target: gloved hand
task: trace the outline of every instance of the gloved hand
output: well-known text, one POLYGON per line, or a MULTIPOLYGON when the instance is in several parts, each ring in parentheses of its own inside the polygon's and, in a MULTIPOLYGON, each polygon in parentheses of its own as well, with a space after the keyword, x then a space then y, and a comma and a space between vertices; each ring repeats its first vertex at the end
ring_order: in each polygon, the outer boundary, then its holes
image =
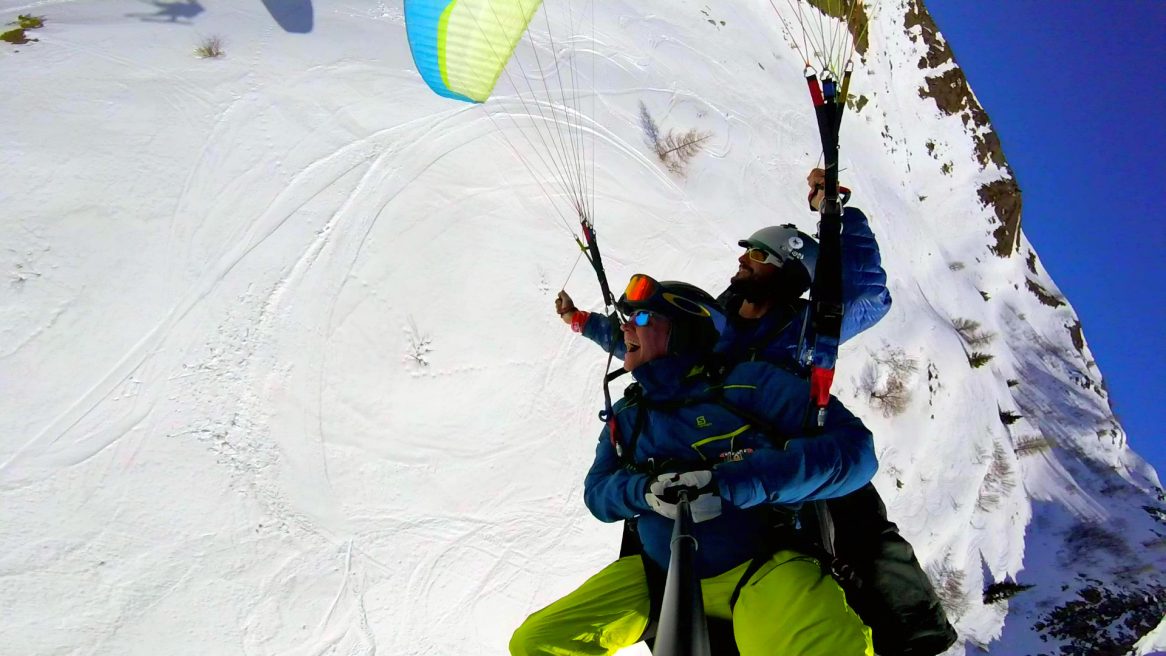
POLYGON ((694 522, 703 522, 719 516, 722 510, 722 503, 711 471, 704 470, 679 473, 668 473, 657 476, 649 485, 645 498, 654 511, 673 520, 677 517, 681 492, 686 492, 689 500, 689 506, 694 522))
POLYGON ((820 204, 824 197, 825 173, 824 169, 818 168, 813 168, 807 177, 807 181, 809 188, 809 193, 807 199, 812 210, 818 210, 820 204))
POLYGON ((560 291, 555 300, 555 309, 564 322, 571 325, 573 316, 577 310, 570 296, 564 291, 560 291))
MULTIPOLYGON (((818 211, 825 196, 825 170, 820 168, 813 168, 807 177, 807 183, 809 187, 808 200, 811 210, 818 211)), ((839 185, 838 190, 842 204, 844 205, 848 202, 852 192, 846 187, 839 185)))

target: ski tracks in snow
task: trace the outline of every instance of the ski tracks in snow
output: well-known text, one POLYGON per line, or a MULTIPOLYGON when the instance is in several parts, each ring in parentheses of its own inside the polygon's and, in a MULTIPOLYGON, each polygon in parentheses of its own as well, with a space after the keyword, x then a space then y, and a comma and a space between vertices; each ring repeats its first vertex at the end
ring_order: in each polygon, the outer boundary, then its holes
MULTIPOLYGON (((289 119, 265 102, 262 90, 250 85, 219 109, 193 164, 177 179, 177 195, 163 227, 171 257, 168 277, 174 300, 119 358, 0 465, 0 482, 14 488, 61 468, 76 466, 120 444, 101 475, 103 479, 129 468, 146 445, 164 449, 167 439, 197 445, 213 454, 234 490, 259 503, 263 534, 286 542, 292 556, 267 568, 262 598, 248 613, 247 642, 259 652, 269 651, 284 630, 309 629, 302 653, 375 653, 377 645, 364 604, 370 589, 385 595, 385 583, 406 576, 404 598, 419 600, 415 605, 379 598, 379 609, 409 608, 400 652, 423 650, 431 625, 473 616, 485 627, 512 582, 531 578, 530 565, 566 548, 586 511, 574 496, 562 515, 547 523, 544 503, 462 522, 458 517, 418 518, 399 524, 381 516, 374 521, 397 529, 353 535, 330 473, 324 417, 330 339, 353 310, 342 301, 360 261, 387 256, 386 245, 371 238, 375 231, 397 232, 394 202, 409 186, 446 157, 479 140, 498 136, 488 117, 466 106, 340 141, 317 125, 292 125, 299 133, 283 134, 289 119), (287 600, 328 599, 327 605, 310 607, 319 619, 283 626, 287 600), (288 175, 268 200, 263 198, 273 173, 288 175), (324 597, 313 587, 325 581, 336 587, 324 597)), ((170 105, 205 104, 212 98, 177 78, 170 105)), ((660 179, 667 181, 642 154, 602 130, 599 135, 660 179)), ((480 373, 484 367, 472 364, 429 373, 452 380, 480 373)), ((452 445, 446 455, 474 456, 476 446, 452 445)), ((456 653, 464 644, 432 645, 433 653, 456 653)), ((589 449, 567 451, 579 470, 589 449)), ((501 366, 538 367, 538 361, 510 359, 501 366)), ((128 62, 76 46, 122 66, 128 62)), ((514 425, 519 417, 511 412, 501 429, 514 425)), ((524 610, 531 601, 523 596, 515 604, 524 610)))
MULTIPOLYGON (((321 480, 311 487, 314 494, 332 488, 322 419, 328 347, 340 298, 377 222, 392 216, 391 205, 398 194, 440 158, 479 136, 472 128, 447 138, 430 138, 454 112, 442 118, 394 127, 352 142, 307 164, 259 214, 198 285, 150 335, 150 341, 133 354, 139 362, 165 351, 186 351, 181 372, 170 376, 176 385, 170 396, 181 396, 197 409, 192 421, 168 433, 177 438, 194 436, 215 453, 237 482, 268 510, 265 526, 301 540, 344 546, 345 569, 340 589, 314 633, 312 653, 373 653, 376 648, 364 608, 367 575, 381 581, 391 569, 344 535, 345 520, 337 515, 336 500, 316 499, 307 510, 301 504, 303 493, 284 489, 284 481, 321 480), (278 261, 269 262, 268 242, 287 240, 287 233, 304 236, 303 230, 289 223, 308 205, 333 205, 302 245, 294 262, 286 259, 287 249, 273 248, 278 261), (161 349, 203 332, 191 330, 188 325, 225 304, 228 309, 203 345, 161 349), (416 150, 430 149, 428 158, 416 150), (296 402, 311 398, 308 407, 296 402)), ((431 568, 467 548, 477 530, 461 536, 414 571, 435 578, 417 583, 424 595, 451 583, 465 583, 457 567, 431 568)), ((261 625, 281 610, 256 608, 254 621, 261 625)), ((280 570, 280 577, 292 577, 301 565, 297 561, 280 570)), ((479 575, 482 587, 492 578, 492 570, 479 575)), ((426 626, 432 619, 419 617, 416 621, 426 626)), ((424 542, 416 547, 424 554, 429 546, 424 542)), ((106 379, 118 379, 120 370, 106 379)))
MULTIPOLYGON (((303 506, 304 492, 285 489, 286 482, 323 479, 313 493, 330 489, 320 418, 327 346, 337 301, 377 222, 391 217, 393 199, 439 158, 481 135, 471 130, 433 137, 456 112, 401 124, 346 143, 309 161, 237 231, 228 225, 241 217, 215 214, 214 209, 233 205, 227 193, 255 193, 244 185, 232 188, 206 157, 231 158, 240 122, 255 118, 246 95, 222 110, 197 163, 186 176, 167 228, 176 247, 171 254, 199 255, 182 242, 195 237, 205 248, 225 233, 224 249, 205 266, 191 259, 186 265, 203 271, 152 326, 106 371, 0 464, 0 477, 6 489, 20 487, 62 468, 80 465, 131 435, 135 437, 106 469, 103 478, 129 466, 144 443, 161 439, 194 440, 211 452, 234 480, 233 487, 258 500, 267 513, 263 526, 311 547, 308 554, 343 546, 344 573, 341 586, 317 628, 312 653, 376 653, 364 606, 366 575, 390 570, 348 538, 328 498, 303 506)), ((271 579, 294 577, 304 564, 291 561, 271 579)), ((282 612, 280 608, 255 608, 259 625, 282 612)), ((182 271, 177 265, 171 272, 178 279, 182 271)))

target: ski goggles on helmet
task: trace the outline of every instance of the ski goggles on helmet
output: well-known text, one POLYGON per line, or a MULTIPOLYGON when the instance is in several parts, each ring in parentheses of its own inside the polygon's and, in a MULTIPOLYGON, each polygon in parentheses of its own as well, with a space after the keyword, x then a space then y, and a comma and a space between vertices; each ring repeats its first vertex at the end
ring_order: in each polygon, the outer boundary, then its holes
POLYGON ((813 238, 797 229, 792 223, 779 226, 771 226, 758 230, 749 237, 738 241, 738 245, 746 249, 749 259, 755 262, 772 264, 782 268, 794 261, 802 265, 812 278, 816 264, 819 246, 813 238), (760 253, 750 252, 758 249, 760 253))
POLYGON ((644 274, 636 274, 631 277, 621 300, 630 303, 642 303, 647 302, 655 296, 659 291, 660 287, 659 283, 650 277, 644 274))
POLYGON ((661 283, 644 274, 636 274, 631 277, 623 295, 616 305, 639 326, 647 326, 652 314, 658 314, 671 318, 679 318, 687 315, 704 318, 712 317, 709 308, 700 301, 689 297, 683 290, 688 286, 675 283, 661 283), (638 316, 641 310, 646 310, 649 314, 638 316))

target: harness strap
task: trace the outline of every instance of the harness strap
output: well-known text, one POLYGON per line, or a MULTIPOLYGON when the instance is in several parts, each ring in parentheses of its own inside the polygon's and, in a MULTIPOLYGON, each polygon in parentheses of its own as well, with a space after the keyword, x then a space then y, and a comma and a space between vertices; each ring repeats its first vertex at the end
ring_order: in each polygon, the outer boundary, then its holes
POLYGON ((826 502, 821 500, 812 502, 812 509, 817 520, 821 545, 825 552, 833 559, 835 555, 835 530, 832 515, 826 502))
POLYGON ((741 591, 753 576, 781 549, 789 549, 808 557, 813 558, 817 561, 824 575, 831 576, 842 586, 849 585, 854 575, 852 571, 819 545, 807 539, 800 531, 789 524, 785 517, 775 510, 773 525, 766 540, 767 547, 761 551, 754 557, 737 583, 729 600, 730 611, 734 610, 741 591))
POLYGON ((649 591, 650 604, 648 625, 645 630, 645 636, 650 631, 653 637, 658 626, 661 615, 664 595, 667 579, 667 571, 659 567, 644 554, 640 554, 649 591))
POLYGON ((756 557, 752 559, 749 565, 738 581, 729 599, 729 606, 731 614, 735 609, 735 605, 743 588, 748 582, 760 569, 768 559, 768 557, 756 557))
POLYGON ((660 401, 644 398, 642 387, 636 382, 625 388, 624 395, 627 402, 626 408, 636 405, 636 415, 633 421, 632 430, 627 440, 627 447, 616 451, 626 468, 645 473, 653 474, 666 470, 666 465, 675 465, 679 461, 669 460, 657 462, 650 459, 647 467, 635 461, 636 446, 646 424, 649 411, 653 410, 670 411, 714 400, 716 397, 709 395, 695 396, 673 401, 660 401))
POLYGON ((626 460, 628 464, 635 465, 635 455, 637 443, 640 436, 646 423, 647 413, 642 396, 638 402, 632 433, 629 437, 626 453, 626 460))

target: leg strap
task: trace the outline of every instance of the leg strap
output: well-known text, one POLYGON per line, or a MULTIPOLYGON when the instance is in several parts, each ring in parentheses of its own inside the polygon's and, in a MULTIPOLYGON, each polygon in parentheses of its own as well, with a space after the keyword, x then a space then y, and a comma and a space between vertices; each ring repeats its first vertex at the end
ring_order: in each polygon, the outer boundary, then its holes
POLYGON ((651 648, 661 615, 664 594, 667 578, 667 571, 659 567, 641 552, 641 558, 648 588, 650 605, 649 610, 649 621, 643 635, 642 639, 648 641, 651 648))
POLYGON ((744 572, 735 586, 729 601, 730 610, 733 610, 743 588, 747 583, 760 569, 768 560, 772 556, 772 552, 770 554, 754 558, 744 572))

